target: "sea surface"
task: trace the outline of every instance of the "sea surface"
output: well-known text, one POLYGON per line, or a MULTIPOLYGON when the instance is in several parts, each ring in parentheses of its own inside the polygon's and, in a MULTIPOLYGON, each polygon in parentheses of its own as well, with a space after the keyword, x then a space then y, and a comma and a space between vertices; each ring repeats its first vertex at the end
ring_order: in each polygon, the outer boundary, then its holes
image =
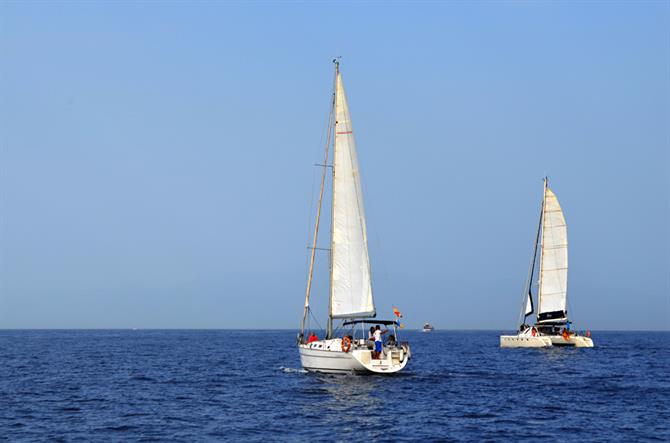
POLYGON ((302 371, 295 343, 296 331, 186 331, 133 330, 41 331, 0 331, 0 441, 269 441, 549 441, 594 442, 670 441, 670 332, 594 332, 595 349, 499 349, 497 331, 438 331, 431 333, 407 331, 400 338, 411 342, 413 357, 405 371, 394 376, 316 375, 302 371))

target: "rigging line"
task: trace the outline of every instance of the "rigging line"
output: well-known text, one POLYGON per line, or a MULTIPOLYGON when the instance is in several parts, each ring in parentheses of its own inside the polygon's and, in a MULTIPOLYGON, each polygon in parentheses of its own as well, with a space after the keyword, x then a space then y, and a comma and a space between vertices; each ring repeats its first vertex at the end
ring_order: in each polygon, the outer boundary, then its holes
POLYGON ((537 252, 542 218, 543 202, 541 205, 541 211, 535 237, 532 258, 529 267, 529 271, 524 288, 521 311, 519 321, 524 325, 526 318, 530 315, 532 315, 535 308, 532 303, 532 293, 533 277, 535 266, 537 259, 537 252), (532 310, 530 314, 526 314, 527 307, 526 305, 528 297, 530 298, 532 310))
MULTIPOLYGON (((307 233, 306 244, 309 245, 312 231, 312 220, 314 209, 315 200, 314 198, 315 192, 316 170, 312 169, 312 183, 310 201, 310 208, 307 217, 307 233)), ((323 129, 322 129, 319 141, 319 146, 323 146, 323 143, 327 135, 329 135, 330 121, 330 115, 332 112, 332 98, 329 98, 329 105, 328 118, 325 120, 323 129)), ((306 254, 305 272, 306 270, 307 272, 309 264, 309 254, 306 254)), ((319 166, 325 166, 321 164, 316 164, 319 166)))
MULTIPOLYGON (((390 278, 384 257, 381 239, 378 229, 372 229, 373 237, 373 245, 377 252, 378 253, 373 254, 375 258, 376 274, 378 279, 380 274, 383 281, 387 288, 391 283, 391 278, 390 278)), ((374 209, 376 208, 375 203, 376 199, 372 199, 368 205, 369 208, 374 209)), ((372 288, 372 280, 370 277, 370 283, 372 288)), ((371 213, 375 213, 376 211, 372 209, 371 213)), ((370 268, 368 272, 372 272, 370 268)))
MULTIPOLYGON (((312 219, 312 215, 314 207, 314 194, 316 177, 316 173, 314 170, 312 173, 312 183, 310 201, 310 208, 307 214, 307 233, 306 244, 309 244, 310 235, 312 230, 311 221, 312 219)), ((309 266, 309 254, 305 254, 305 270, 307 273, 309 266)))
POLYGON ((342 325, 338 325, 332 332, 331 335, 334 336, 341 331, 344 331, 344 329, 342 325))
POLYGON ((311 310, 311 308, 309 311, 310 317, 307 317, 313 319, 316 324, 320 330, 322 330, 324 329, 319 322, 317 318, 311 310))
POLYGON ((388 288, 391 283, 391 281, 386 264, 384 259, 385 255, 382 251, 382 243, 377 229, 373 229, 374 237, 376 243, 376 247, 378 252, 376 255, 375 253, 377 268, 381 268, 382 277, 388 288))
POLYGON ((331 139, 332 129, 336 117, 335 112, 335 103, 336 97, 334 92, 331 96, 331 105, 328 122, 328 130, 324 152, 324 157, 320 191, 316 218, 314 232, 310 261, 310 265, 306 290, 303 318, 301 325, 301 333, 304 333, 304 325, 309 309, 309 301, 313 276, 314 265, 316 250, 315 248, 317 243, 318 237, 319 225, 327 172, 327 168, 329 153, 331 139))

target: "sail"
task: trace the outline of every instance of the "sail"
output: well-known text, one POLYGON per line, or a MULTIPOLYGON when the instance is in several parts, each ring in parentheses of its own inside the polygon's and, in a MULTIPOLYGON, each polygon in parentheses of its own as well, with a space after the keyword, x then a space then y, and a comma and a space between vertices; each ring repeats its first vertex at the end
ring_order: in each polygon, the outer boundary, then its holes
POLYGON ((365 218, 361 188, 359 168, 348 105, 340 73, 338 70, 336 81, 336 105, 335 140, 333 167, 333 214, 331 254, 332 258, 331 294, 330 313, 332 318, 344 318, 374 316, 375 310, 372 293, 365 218))
POLYGON ((534 310, 533 306, 532 297, 530 290, 527 295, 525 308, 524 312, 524 316, 526 317, 531 314, 532 314, 534 310))
POLYGON ((542 236, 542 248, 540 274, 538 321, 561 321, 567 318, 566 304, 567 298, 568 249, 567 234, 567 228, 563 212, 556 196, 550 189, 546 186, 543 217, 542 236))

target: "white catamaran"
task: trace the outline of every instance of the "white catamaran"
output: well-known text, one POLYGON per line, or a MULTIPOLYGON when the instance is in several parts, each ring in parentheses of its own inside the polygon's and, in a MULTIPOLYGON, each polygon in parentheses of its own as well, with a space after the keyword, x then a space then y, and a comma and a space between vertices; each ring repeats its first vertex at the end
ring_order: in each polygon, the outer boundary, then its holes
POLYGON ((309 371, 335 373, 367 372, 372 373, 395 373, 404 368, 410 357, 409 344, 398 342, 396 326, 400 324, 395 320, 375 320, 376 312, 373 297, 365 218, 356 148, 347 101, 337 58, 335 62, 335 78, 319 196, 301 329, 298 338, 298 345, 302 366, 309 371), (329 314, 325 339, 319 340, 313 333, 306 337, 305 327, 310 311, 310 296, 324 190, 328 167, 332 172, 332 198, 330 242, 330 283, 329 314), (380 353, 375 351, 367 329, 371 325, 384 325, 391 328, 380 353), (343 320, 342 327, 337 335, 333 329, 333 320, 343 320), (333 147, 333 165, 328 165, 331 139, 333 147))
POLYGON ((500 346, 504 348, 523 347, 572 346, 579 347, 593 347, 593 342, 590 337, 580 335, 570 329, 571 324, 568 318, 567 303, 568 244, 567 237, 567 227, 564 215, 556 196, 548 186, 548 179, 544 178, 544 193, 539 223, 535 239, 534 250, 524 291, 519 329, 516 335, 504 335, 500 337, 500 346), (532 284, 539 250, 539 263, 537 299, 537 318, 534 326, 527 325, 526 320, 534 311, 532 284))

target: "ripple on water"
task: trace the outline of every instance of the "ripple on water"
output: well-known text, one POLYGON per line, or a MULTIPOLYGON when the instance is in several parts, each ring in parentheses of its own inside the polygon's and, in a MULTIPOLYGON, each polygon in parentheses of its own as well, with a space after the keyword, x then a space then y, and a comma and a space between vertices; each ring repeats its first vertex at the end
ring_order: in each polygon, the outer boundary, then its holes
POLYGON ((519 439, 556 439, 579 441, 670 441, 670 333, 595 333, 596 349, 500 350, 496 332, 437 332, 432 334, 404 333, 412 344, 413 358, 405 371, 393 377, 309 374, 300 367, 293 331, 0 331, 0 434, 9 440, 43 440, 88 441, 93 435, 102 440, 169 441, 218 440, 262 441, 273 440, 315 441, 378 440, 409 441, 425 440, 492 441, 519 439), (273 353, 266 352, 267 343, 272 343, 273 353))

